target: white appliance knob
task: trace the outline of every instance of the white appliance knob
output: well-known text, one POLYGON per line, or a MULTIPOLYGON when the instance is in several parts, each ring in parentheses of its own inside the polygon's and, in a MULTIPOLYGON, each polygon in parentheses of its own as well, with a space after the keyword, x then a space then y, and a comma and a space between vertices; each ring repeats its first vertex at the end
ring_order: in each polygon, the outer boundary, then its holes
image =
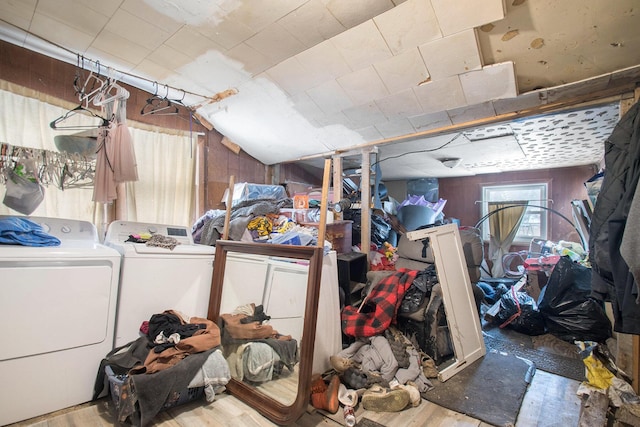
POLYGON ((156 227, 151 226, 151 227, 148 228, 148 231, 152 234, 157 233, 157 231, 158 231, 156 227))
POLYGON ((69 233, 71 232, 71 228, 67 225, 63 225, 61 228, 61 232, 65 233, 69 233))

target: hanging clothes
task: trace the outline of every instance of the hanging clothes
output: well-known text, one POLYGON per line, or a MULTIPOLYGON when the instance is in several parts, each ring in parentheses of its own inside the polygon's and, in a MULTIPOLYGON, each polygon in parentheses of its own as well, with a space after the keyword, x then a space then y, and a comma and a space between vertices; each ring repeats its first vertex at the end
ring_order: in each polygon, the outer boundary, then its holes
POLYGON ((108 125, 100 127, 97 140, 98 146, 96 160, 96 169, 94 182, 93 201, 100 203, 111 203, 117 198, 116 185, 114 174, 113 162, 114 156, 114 144, 112 140, 112 134, 113 122, 108 125))
POLYGON ((113 101, 104 105, 104 110, 111 119, 108 126, 101 127, 98 134, 98 147, 96 163, 96 176, 94 186, 93 201, 100 203, 112 203, 117 197, 116 187, 118 183, 138 180, 137 165, 132 139, 126 123, 126 98, 118 98, 113 101))
POLYGON ((136 181, 138 180, 137 165, 133 142, 126 121, 126 99, 119 99, 115 101, 120 105, 115 114, 116 125, 114 132, 114 178, 117 183, 136 181))

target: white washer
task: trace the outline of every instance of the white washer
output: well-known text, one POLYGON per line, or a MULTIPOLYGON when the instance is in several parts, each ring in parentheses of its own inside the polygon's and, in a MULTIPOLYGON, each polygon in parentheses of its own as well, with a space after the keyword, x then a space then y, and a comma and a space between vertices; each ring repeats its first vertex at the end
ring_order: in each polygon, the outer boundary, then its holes
POLYGON ((28 217, 33 221, 42 225, 45 231, 61 240, 60 246, 40 247, 13 245, 0 245, 0 321, 2 327, 2 344, 0 348, 0 425, 19 421, 86 402, 91 400, 100 362, 113 347, 116 306, 121 257, 117 251, 100 244, 95 226, 89 222, 56 218, 28 217))
POLYGON ((190 227, 120 221, 114 221, 109 225, 104 243, 123 254, 115 332, 115 347, 120 346, 138 338, 140 327, 144 321, 148 321, 152 315, 171 309, 176 310, 188 316, 207 317, 215 248, 211 246, 194 244, 190 227), (141 243, 126 242, 130 235, 137 235, 145 233, 156 234, 175 238, 180 244, 173 249, 151 246, 141 243))

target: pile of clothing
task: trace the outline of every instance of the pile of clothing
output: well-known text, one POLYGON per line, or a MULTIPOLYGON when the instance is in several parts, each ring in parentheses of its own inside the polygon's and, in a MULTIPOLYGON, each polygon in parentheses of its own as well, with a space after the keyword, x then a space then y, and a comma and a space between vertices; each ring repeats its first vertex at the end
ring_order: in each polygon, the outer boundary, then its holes
POLYGON ((118 395, 112 397, 118 422, 131 421, 134 425, 145 426, 150 424, 155 416, 162 410, 173 405, 177 401, 177 397, 189 390, 201 388, 209 402, 213 401, 216 394, 221 391, 231 378, 229 367, 221 352, 220 330, 216 324, 205 318, 194 317, 188 318, 177 311, 169 310, 159 314, 155 314, 141 325, 142 336, 131 342, 110 352, 102 361, 99 368, 94 389, 94 400, 102 396, 107 381, 118 381, 118 387, 108 387, 109 392, 118 389, 118 395), (107 378, 107 372, 112 373, 113 377, 107 378))

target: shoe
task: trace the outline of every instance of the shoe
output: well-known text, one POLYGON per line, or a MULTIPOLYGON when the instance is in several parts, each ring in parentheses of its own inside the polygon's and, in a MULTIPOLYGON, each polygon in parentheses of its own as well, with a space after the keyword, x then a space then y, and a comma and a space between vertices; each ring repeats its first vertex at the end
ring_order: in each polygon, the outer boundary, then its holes
POLYGON ((314 408, 324 410, 333 414, 337 413, 339 406, 338 393, 340 384, 340 380, 337 375, 333 375, 330 380, 328 386, 324 381, 322 377, 313 375, 312 379, 311 390, 311 403, 314 408))
POLYGON ((425 353, 421 352, 421 362, 423 373, 426 378, 438 378, 439 373, 435 364, 434 360, 425 353))
POLYGON ((418 387, 413 382, 409 381, 406 385, 399 384, 390 388, 395 389, 402 389, 408 392, 410 400, 411 407, 416 407, 420 405, 422 399, 418 387))
POLYGON ((379 412, 397 412, 406 408, 410 403, 410 397, 408 392, 401 388, 391 390, 378 385, 374 385, 363 394, 361 401, 364 409, 379 412))

